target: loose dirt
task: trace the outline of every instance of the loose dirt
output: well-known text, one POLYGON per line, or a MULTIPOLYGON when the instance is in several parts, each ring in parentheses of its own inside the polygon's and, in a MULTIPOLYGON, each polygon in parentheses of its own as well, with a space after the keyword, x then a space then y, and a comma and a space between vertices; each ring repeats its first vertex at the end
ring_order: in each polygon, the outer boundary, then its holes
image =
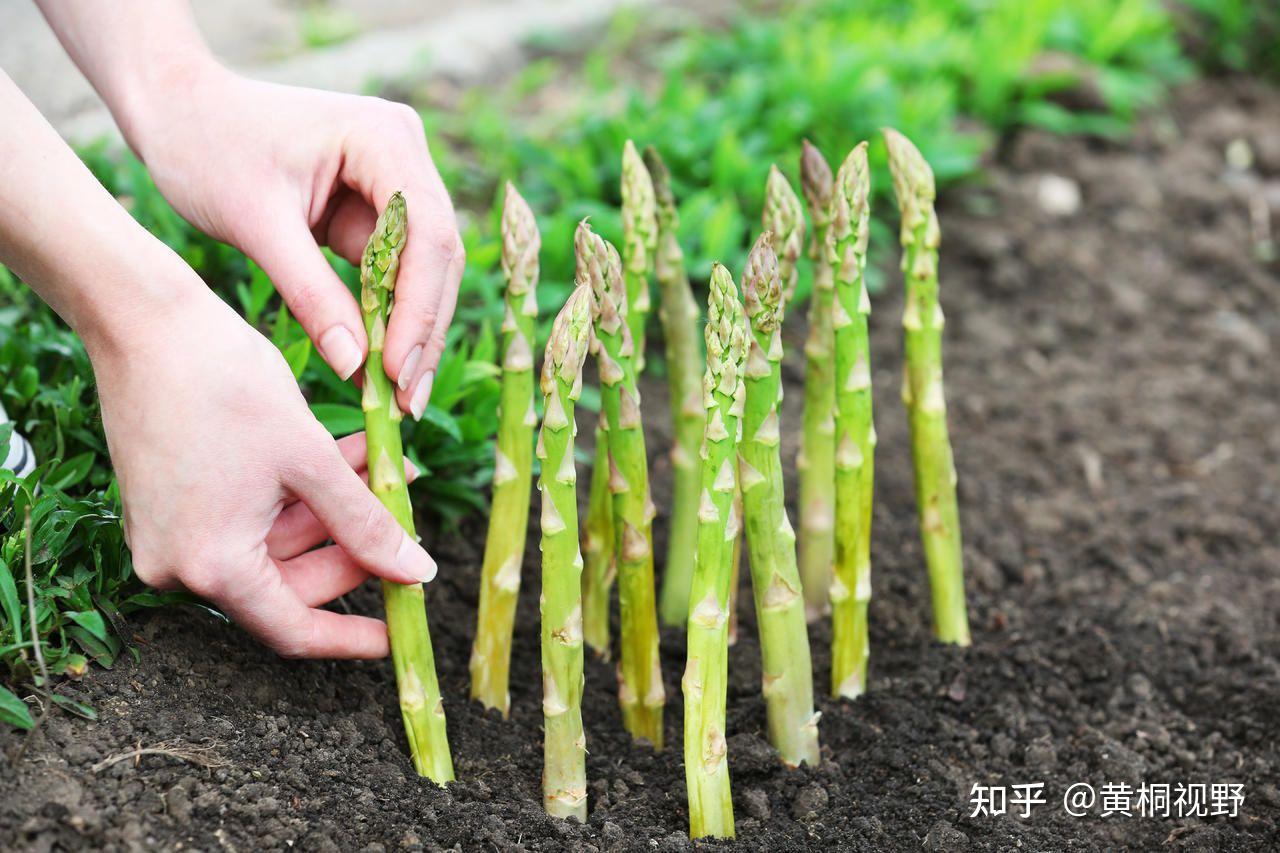
MULTIPOLYGON (((1280 623, 1280 370, 1280 266, 1256 253, 1268 217, 1280 217, 1280 92, 1241 81, 1193 84, 1127 142, 1106 143, 1023 132, 1005 142, 982 182, 947 194, 941 214, 950 414, 958 467, 975 646, 963 651, 932 643, 900 388, 899 294, 893 285, 876 299, 872 316, 878 435, 871 692, 857 702, 822 701, 823 762, 816 768, 783 770, 764 741, 754 620, 744 588, 741 639, 731 654, 729 745, 740 848, 753 850, 1272 849, 1280 842, 1280 623), (1135 816, 1067 816, 1061 796, 1072 783, 1241 783, 1245 799, 1236 818, 1161 819, 1135 816), (1046 801, 1027 818, 971 816, 971 786, 1044 782, 1046 801)), ((282 662, 232 628, 194 609, 162 612, 138 624, 140 660, 93 672, 68 691, 99 708, 99 722, 54 716, 0 781, 0 847, 41 850, 77 848, 668 850, 689 850, 679 747, 681 635, 663 634, 670 748, 662 754, 631 745, 621 729, 611 665, 593 660, 586 675, 591 817, 586 826, 549 820, 540 808, 541 722, 537 634, 536 525, 531 524, 509 721, 465 701, 482 531, 478 523, 432 544, 443 569, 429 604, 459 781, 444 791, 414 777, 404 749, 390 663, 282 662), (139 748, 164 750, 106 763, 139 748)), ((662 384, 646 384, 657 505, 669 487, 662 384)), ((793 439, 799 422, 802 316, 790 320, 786 423, 793 439)), ((816 681, 826 685, 828 630, 814 627, 816 681)), ((352 610, 377 612, 375 590, 348 597, 352 610)), ((0 749, 13 750, 19 736, 3 730, 0 749)))

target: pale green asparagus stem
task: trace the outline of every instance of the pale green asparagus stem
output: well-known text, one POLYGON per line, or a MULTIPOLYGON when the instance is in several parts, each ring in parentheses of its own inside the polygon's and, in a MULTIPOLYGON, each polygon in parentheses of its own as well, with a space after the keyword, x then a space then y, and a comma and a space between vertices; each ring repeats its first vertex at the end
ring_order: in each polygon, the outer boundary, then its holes
POLYGON ((678 239, 678 215, 667 168, 652 145, 643 154, 653 182, 657 204, 658 240, 654 266, 660 294, 658 313, 663 329, 674 440, 671 452, 673 483, 667 555, 660 596, 660 616, 665 625, 684 627, 688 613, 689 594, 697 537, 697 515, 701 481, 698 453, 706 421, 702 401, 702 377, 698 366, 704 363, 699 331, 700 313, 691 289, 678 239))
POLYGON ((835 275, 835 299, 833 305, 833 324, 835 340, 836 511, 834 579, 831 588, 832 616, 832 695, 854 699, 865 692, 869 651, 868 608, 871 595, 870 539, 876 438, 872 414, 872 393, 868 332, 870 305, 864 277, 869 231, 869 173, 865 141, 854 148, 839 169, 836 180, 827 250, 835 275))
MULTIPOLYGON (((370 489, 391 512, 410 535, 415 535, 413 513, 405 480, 400 422, 402 415, 383 365, 383 345, 392 307, 400 254, 406 238, 407 211, 403 196, 397 191, 389 200, 364 251, 361 266, 361 307, 369 343, 369 353, 365 366, 362 407, 365 416, 370 489)), ((406 585, 382 582, 388 630, 403 720, 413 761, 418 773, 441 785, 454 779, 441 694, 439 689, 421 584, 406 585)))
MULTIPOLYGON (((809 333, 805 348, 806 355, 802 428, 797 465, 799 476, 799 568, 807 616, 811 621, 826 613, 833 555, 834 484, 832 471, 834 448, 830 409, 832 399, 830 323, 831 283, 829 266, 813 252, 813 243, 825 236, 827 213, 814 192, 829 197, 830 171, 826 172, 825 186, 814 162, 826 167, 821 155, 807 146, 801 159, 802 186, 809 200, 813 227, 809 251, 814 260, 814 274, 809 313, 809 333)), ((766 204, 765 229, 773 231, 780 246, 779 269, 786 297, 794 288, 796 262, 804 243, 804 222, 801 204, 777 167, 771 171, 769 191, 766 204)))
POLYGON ((545 808, 553 817, 587 819, 587 802, 584 734, 581 707, 584 677, 581 577, 583 561, 578 545, 578 521, 574 443, 576 428, 574 409, 582 387, 582 369, 589 347, 592 325, 592 295, 588 287, 580 283, 556 318, 545 353, 541 377, 545 406, 537 453, 540 460, 542 581, 541 616, 541 653, 543 677, 544 745, 543 791, 545 808))
POLYGON ((591 283, 596 308, 595 329, 597 357, 608 446, 608 468, 614 525, 613 553, 618 575, 621 623, 619 675, 619 699, 625 727, 636 738, 648 740, 657 750, 663 747, 662 717, 665 700, 658 650, 658 632, 654 584, 651 525, 655 510, 650 496, 647 463, 632 342, 626 322, 627 304, 620 259, 615 249, 593 232, 585 221, 580 224, 575 238, 579 281, 591 283))
POLYGON ((817 717, 814 711, 812 668, 802 589, 796 558, 796 537, 787 514, 780 449, 779 404, 782 394, 781 365, 783 354, 781 331, 785 303, 779 275, 779 264, 771 245, 771 235, 765 231, 751 251, 743 279, 743 299, 752 331, 745 368, 745 401, 739 457, 740 481, 761 650, 764 698, 766 703, 769 739, 787 765, 816 764, 819 759, 817 717))
POLYGON ((909 414, 919 520, 931 585, 935 631, 940 641, 969 646, 970 640, 964 589, 961 533, 956 496, 956 475, 948 432, 943 381, 942 350, 943 313, 939 304, 938 263, 940 231, 933 202, 936 194, 933 173, 916 147, 897 131, 885 129, 889 162, 901 215, 902 267, 906 288, 903 322, 905 337, 905 372, 902 396, 909 414))
POLYGON ((527 527, 526 520, 531 490, 533 431, 537 421, 533 403, 533 346, 537 308, 535 291, 539 269, 540 236, 531 210, 512 184, 507 183, 502 220, 502 267, 507 281, 503 333, 501 391, 493 486, 493 496, 482 570, 476 634, 470 664, 472 697, 507 716, 509 712, 508 678, 512 637, 527 527))
POLYGON ((697 555, 688 623, 687 662, 682 684, 685 702, 684 755, 692 837, 734 837, 734 827, 727 755, 726 714, 728 655, 728 607, 733 545, 742 524, 734 509, 734 492, 737 484, 736 457, 745 402, 743 371, 747 345, 743 310, 729 272, 717 263, 712 269, 705 336, 707 355, 703 402, 708 413, 701 456, 702 487, 697 555))
POLYGON ((584 633, 586 644, 600 657, 608 661, 610 655, 610 609, 612 587, 616 576, 616 566, 613 553, 613 523, 612 500, 608 484, 608 443, 605 414, 602 410, 595 433, 595 450, 583 536, 585 557, 582 585, 584 612, 584 633))
POLYGON ((637 375, 643 373, 645 366, 646 325, 650 307, 649 279, 652 272, 658 235, 654 188, 649 171, 631 140, 626 140, 622 161, 621 194, 621 214, 624 232, 622 258, 625 273, 628 308, 626 320, 633 342, 637 375))

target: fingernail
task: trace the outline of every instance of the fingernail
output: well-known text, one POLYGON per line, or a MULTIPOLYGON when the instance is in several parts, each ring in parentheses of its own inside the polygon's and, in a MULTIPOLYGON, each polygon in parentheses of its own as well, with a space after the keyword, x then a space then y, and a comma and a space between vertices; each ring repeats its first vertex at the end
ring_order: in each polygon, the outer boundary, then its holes
POLYGON ((405 358, 400 371, 397 385, 401 391, 406 391, 415 373, 418 364, 421 358, 423 350, 422 345, 416 345, 405 358))
POLYGON ((360 348, 351 332, 343 326, 338 325, 330 328, 322 335, 318 343, 322 355, 326 361, 342 380, 347 380, 358 368, 363 360, 360 348))
POLYGON ((410 410, 415 420, 421 420, 430 397, 435 371, 431 370, 424 373, 419 381, 410 401, 410 410))
POLYGON ((396 556, 397 567, 407 576, 421 583, 427 583, 434 579, 437 573, 437 566, 435 562, 419 544, 410 536, 406 532, 396 556))

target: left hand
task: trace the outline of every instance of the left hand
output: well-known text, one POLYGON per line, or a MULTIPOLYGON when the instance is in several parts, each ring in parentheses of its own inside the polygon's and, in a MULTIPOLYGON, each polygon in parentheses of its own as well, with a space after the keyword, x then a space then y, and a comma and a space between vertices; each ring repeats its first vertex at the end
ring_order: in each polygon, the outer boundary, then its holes
POLYGON ((384 349, 385 371, 396 386, 398 405, 418 419, 424 412, 454 309, 464 264, 464 252, 449 196, 430 156, 420 116, 408 106, 379 99, 278 85, 245 79, 213 65, 159 98, 133 109, 127 133, 166 198, 186 219, 209 235, 241 249, 265 270, 328 364, 345 380, 363 363, 369 347, 357 302, 323 257, 321 245, 356 265, 381 208, 396 189, 403 192, 409 207, 409 230, 384 349))

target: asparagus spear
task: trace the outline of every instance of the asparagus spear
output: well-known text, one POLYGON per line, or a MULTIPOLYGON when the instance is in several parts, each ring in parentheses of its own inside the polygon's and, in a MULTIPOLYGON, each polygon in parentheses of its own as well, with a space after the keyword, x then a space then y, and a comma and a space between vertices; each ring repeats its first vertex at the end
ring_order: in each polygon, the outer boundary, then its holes
POLYGON ((506 280, 501 391, 492 503, 482 571, 476 634, 471 659, 471 697, 507 716, 509 711, 508 676, 516 605, 520 583, 531 487, 533 432, 536 420, 533 402, 533 367, 532 346, 537 307, 535 290, 539 272, 538 255, 541 239, 531 210, 512 184, 507 182, 502 220, 502 266, 506 280))
POLYGON ((740 481, 761 650, 763 682, 770 740, 786 764, 818 763, 817 716, 814 711, 811 660, 801 583, 796 562, 796 538, 786 511, 781 459, 778 403, 781 397, 782 325, 785 303, 779 275, 779 263, 771 244, 771 233, 763 233, 749 255, 743 279, 743 299, 752 330, 745 370, 745 405, 739 449, 740 481))
POLYGON ((698 543, 688 622, 687 664, 682 682, 685 701, 684 756, 692 838, 735 836, 727 757, 726 722, 728 600, 733 544, 740 531, 740 520, 734 510, 736 455, 745 400, 742 372, 746 351, 746 336, 743 310, 729 271, 717 263, 712 270, 705 335, 707 358, 704 380, 704 405, 708 413, 701 456, 702 491, 699 513, 698 543))
MULTIPOLYGON (((624 146, 621 185, 624 238, 627 320, 634 348, 637 374, 644 369, 645 324, 650 305, 648 276, 657 237, 654 191, 649 172, 629 139, 624 146)), ((586 564, 584 574, 584 631, 587 644, 606 660, 609 655, 609 619, 611 590, 617 572, 616 557, 613 551, 614 523, 608 480, 609 473, 606 430, 603 411, 596 435, 596 450, 591 482, 585 532, 586 564)))
POLYGON ((632 141, 627 139, 624 147, 621 184, 621 213, 624 231, 623 246, 623 259, 628 307, 626 321, 631 333, 637 374, 643 373, 645 365, 646 323, 650 308, 649 278, 652 270, 658 235, 658 223, 656 217, 655 192, 649 171, 632 141))
POLYGON ((940 231, 933 203, 936 195, 933 173, 916 147, 896 130, 884 129, 891 172, 901 214, 902 267, 906 290, 903 320, 906 364, 902 396, 909 415, 918 512, 932 591, 935 632, 941 641, 964 646, 971 644, 964 591, 961 534, 956 497, 956 476, 947 425, 941 347, 944 318, 938 299, 938 254, 940 231))
POLYGON ((582 557, 578 547, 576 476, 574 461, 575 405, 582 388, 582 369, 589 347, 592 328, 592 291, 584 284, 579 284, 557 316, 546 349, 540 382, 545 404, 537 451, 540 462, 542 580, 541 637, 543 679, 544 747, 543 791, 545 807, 552 816, 586 821, 585 737, 581 709, 584 676, 581 587, 582 557))
POLYGON ((595 300, 595 341, 608 446, 608 468, 614 526, 613 553, 618 575, 621 622, 619 697, 625 727, 636 738, 647 739, 657 750, 663 746, 662 718, 665 701, 658 650, 658 633, 654 583, 651 526, 655 511, 650 495, 644 439, 632 341, 626 321, 627 304, 621 262, 615 249, 592 231, 584 219, 574 236, 580 281, 590 282, 595 300))
POLYGON ((809 618, 813 619, 827 612, 834 557, 834 463, 835 447, 833 418, 834 396, 833 332, 831 322, 833 299, 833 274, 824 248, 830 225, 829 207, 832 194, 832 172, 821 152, 807 141, 803 142, 801 161, 801 183, 813 225, 808 251, 814 265, 813 289, 809 307, 809 335, 806 343, 805 395, 801 452, 797 465, 801 472, 800 504, 802 508, 800 552, 801 566, 809 618))
POLYGON ((661 297, 658 312, 663 328, 674 439, 672 449, 673 485, 667 556, 660 597, 660 614, 663 624, 683 627, 688 615, 689 594, 697 535, 697 510, 701 485, 700 467, 697 456, 705 423, 705 412, 702 405, 702 378, 696 366, 704 362, 698 331, 699 310, 691 289, 677 235, 678 215, 667 169, 656 149, 649 145, 643 155, 654 185, 659 232, 654 267, 661 297))
MULTIPOLYGON (((365 417, 370 489, 411 535, 415 534, 413 514, 405 481, 400 423, 402 416, 383 366, 383 345, 392 307, 400 254, 406 240, 407 214, 404 197, 398 191, 391 196, 361 257, 361 307, 369 343, 369 353, 365 366, 362 406, 365 417)), ((443 705, 437 679, 422 586, 383 582, 387 624, 403 720, 416 772, 441 785, 454 779, 443 705)))
POLYGON ((601 411, 595 434, 595 450, 583 538, 583 548, 586 559, 582 582, 584 617, 584 636, 587 644, 597 655, 605 660, 609 659, 610 628, 609 624, 611 593, 616 571, 613 549, 613 522, 612 499, 608 485, 609 462, 606 415, 601 411))
POLYGON ((870 534, 873 489, 875 437, 868 339, 870 304, 864 279, 869 231, 869 173, 865 141, 851 151, 837 173, 827 251, 835 276, 833 319, 835 343, 836 501, 835 560, 834 579, 831 587, 832 617, 832 695, 853 699, 865 691, 869 650, 867 614, 871 591, 870 534))
POLYGON ((778 246, 775 252, 784 299, 789 303, 794 296, 798 280, 798 261, 804 247, 805 227, 804 212, 800 201, 783 173, 773 164, 766 182, 766 197, 762 217, 763 230, 772 234, 772 239, 778 246))

